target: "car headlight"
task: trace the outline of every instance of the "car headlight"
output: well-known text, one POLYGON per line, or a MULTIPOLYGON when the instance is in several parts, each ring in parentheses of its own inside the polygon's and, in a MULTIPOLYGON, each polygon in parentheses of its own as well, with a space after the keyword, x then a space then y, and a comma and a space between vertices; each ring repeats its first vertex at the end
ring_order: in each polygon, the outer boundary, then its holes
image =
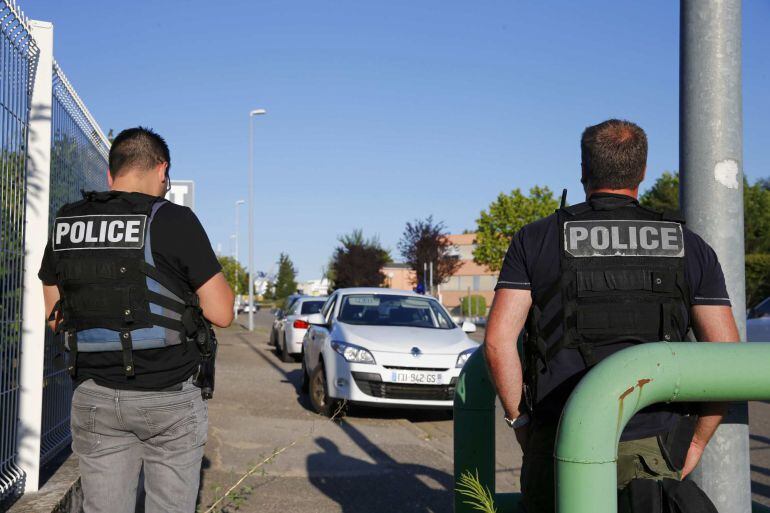
POLYGON ((372 354, 365 349, 358 346, 339 341, 332 341, 331 346, 336 352, 345 358, 346 361, 356 363, 375 364, 375 360, 372 354))
POLYGON ((465 364, 469 358, 478 348, 471 348, 460 353, 457 360, 456 364, 456 368, 462 368, 465 364))

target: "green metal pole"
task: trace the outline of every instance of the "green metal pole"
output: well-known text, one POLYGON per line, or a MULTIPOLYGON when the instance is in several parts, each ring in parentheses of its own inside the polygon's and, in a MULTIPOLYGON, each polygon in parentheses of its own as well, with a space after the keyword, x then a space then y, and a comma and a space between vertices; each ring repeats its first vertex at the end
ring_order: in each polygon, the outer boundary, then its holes
POLYGON ((700 343, 654 343, 636 346, 617 353, 597 365, 578 385, 570 398, 560 421, 556 450, 556 499, 558 513, 617 513, 617 483, 616 466, 619 437, 629 419, 639 410, 652 404, 661 402, 770 400, 770 343, 732 344, 700 343))
MULTIPOLYGON (((470 472, 474 477, 478 473, 479 480, 491 493, 495 493, 495 444, 494 417, 496 393, 490 378, 482 344, 471 356, 466 363, 459 377, 454 398, 454 428, 455 484, 463 473, 470 472)), ((471 505, 464 503, 468 499, 454 491, 455 513, 470 513, 476 511, 471 505)))

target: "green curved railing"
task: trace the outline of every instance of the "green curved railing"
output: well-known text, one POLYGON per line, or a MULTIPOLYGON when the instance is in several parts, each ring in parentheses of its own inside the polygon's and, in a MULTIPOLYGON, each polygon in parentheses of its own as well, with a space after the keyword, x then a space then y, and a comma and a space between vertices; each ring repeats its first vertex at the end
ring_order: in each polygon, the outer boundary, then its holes
MULTIPOLYGON (((670 343, 652 343, 626 349, 601 362, 582 380, 570 397, 560 422, 556 451, 557 509, 560 513, 615 513, 617 509, 616 474, 617 447, 620 434, 628 421, 640 409, 658 402, 770 400, 770 343, 716 344, 670 343)), ((482 485, 495 493, 495 452, 494 431, 495 395, 482 348, 469 359, 459 378, 455 398, 455 480, 466 471, 477 474, 482 485)), ((498 512, 517 512, 518 494, 495 494, 498 512)), ((455 513, 470 513, 475 509, 455 490, 455 513)), ((763 506, 754 504, 754 512, 767 511, 763 506)))

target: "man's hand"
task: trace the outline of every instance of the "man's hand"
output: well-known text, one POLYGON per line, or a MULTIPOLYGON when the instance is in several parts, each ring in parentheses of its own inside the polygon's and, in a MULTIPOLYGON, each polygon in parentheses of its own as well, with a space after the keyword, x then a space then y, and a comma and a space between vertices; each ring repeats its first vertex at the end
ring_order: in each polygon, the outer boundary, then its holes
POLYGON ((528 441, 529 433, 529 424, 526 425, 514 430, 515 435, 516 439, 520 446, 523 452, 526 450, 526 446, 528 441))
POLYGON ((532 302, 530 290, 506 289, 501 289, 496 292, 489 317, 485 340, 486 357, 495 386, 502 403, 504 411, 514 418, 519 415, 523 384, 521 363, 519 357, 517 347, 517 340, 526 320, 532 302))
POLYGON ((688 476, 695 468, 699 462, 705 449, 705 445, 694 439, 690 444, 682 471, 682 479, 688 476))

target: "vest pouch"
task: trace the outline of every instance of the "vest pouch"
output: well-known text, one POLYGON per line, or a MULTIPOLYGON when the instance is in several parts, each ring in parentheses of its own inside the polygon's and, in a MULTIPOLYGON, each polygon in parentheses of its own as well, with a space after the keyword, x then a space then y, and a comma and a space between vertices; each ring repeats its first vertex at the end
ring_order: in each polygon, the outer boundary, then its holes
POLYGON ((658 332, 660 313, 660 305, 653 303, 625 304, 608 303, 593 303, 589 304, 579 304, 575 310, 577 333, 589 340, 598 341, 609 338, 616 339, 625 335, 636 338, 641 334, 653 334, 652 339, 658 332))
POLYGON ((630 269, 626 270, 597 270, 577 271, 576 276, 576 284, 578 293, 578 297, 605 296, 609 293, 620 292, 645 291, 651 291, 653 288, 653 277, 650 271, 642 269, 630 269))

